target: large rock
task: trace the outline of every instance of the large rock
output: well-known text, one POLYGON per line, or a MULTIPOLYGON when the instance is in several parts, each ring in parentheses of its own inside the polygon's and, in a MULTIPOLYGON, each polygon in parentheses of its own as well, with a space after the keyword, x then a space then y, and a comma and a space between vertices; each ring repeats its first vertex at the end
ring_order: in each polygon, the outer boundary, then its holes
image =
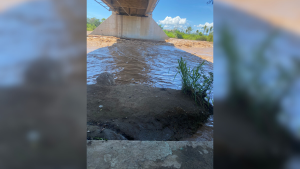
POLYGON ((112 130, 108 129, 105 129, 101 128, 98 126, 87 125, 87 135, 88 139, 92 139, 90 140, 97 139, 101 139, 99 138, 110 140, 128 140, 125 137, 120 134, 118 134, 112 130))
POLYGON ((105 73, 102 73, 96 78, 97 84, 105 86, 110 86, 115 85, 115 83, 113 75, 107 72, 103 72, 105 73))

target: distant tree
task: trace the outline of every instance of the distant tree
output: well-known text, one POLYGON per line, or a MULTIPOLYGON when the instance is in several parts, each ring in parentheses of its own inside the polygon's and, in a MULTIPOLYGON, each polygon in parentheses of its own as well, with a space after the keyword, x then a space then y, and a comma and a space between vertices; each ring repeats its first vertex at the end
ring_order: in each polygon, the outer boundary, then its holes
POLYGON ((96 27, 97 26, 87 23, 87 31, 93 31, 96 27))
POLYGON ((213 0, 208 0, 207 3, 208 4, 213 4, 213 0))
POLYGON ((209 30, 209 29, 206 29, 206 33, 208 36, 209 30))
POLYGON ((186 32, 190 34, 192 30, 193 30, 191 26, 188 26, 186 32))
POLYGON ((197 35, 199 32, 199 30, 196 30, 197 35))
POLYGON ((161 24, 159 25, 162 30, 163 28, 163 26, 161 24))
POLYGON ((97 28, 99 26, 101 22, 100 21, 100 20, 94 17, 93 18, 89 18, 87 19, 87 23, 92 24, 90 25, 95 25, 97 28))
POLYGON ((92 18, 87 18, 87 29, 88 31, 92 31, 97 27, 103 22, 107 19, 103 18, 102 17, 101 21, 98 19, 94 17, 92 18))
POLYGON ((205 24, 203 28, 202 26, 203 30, 203 34, 204 34, 207 28, 207 26, 205 24))
POLYGON ((203 33, 201 32, 198 33, 200 34, 198 35, 203 36, 203 33))
POLYGON ((213 26, 211 26, 209 30, 210 30, 210 34, 213 30, 213 26))

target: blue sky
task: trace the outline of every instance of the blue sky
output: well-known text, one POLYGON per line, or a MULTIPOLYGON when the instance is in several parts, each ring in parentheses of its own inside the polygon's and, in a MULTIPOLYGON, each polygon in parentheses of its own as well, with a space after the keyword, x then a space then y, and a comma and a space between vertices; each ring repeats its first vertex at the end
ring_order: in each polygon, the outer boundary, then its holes
MULTIPOLYGON (((163 25, 165 29, 171 29, 175 27, 181 28, 185 28, 191 25, 194 30, 199 29, 206 24, 208 27, 213 25, 213 4, 207 4, 207 0, 160 0, 158 4, 153 12, 152 16, 155 21, 159 24, 163 25)), ((111 15, 111 11, 109 11, 97 3, 93 0, 87 0, 87 17, 95 17, 100 19, 103 18, 107 18, 111 15)))

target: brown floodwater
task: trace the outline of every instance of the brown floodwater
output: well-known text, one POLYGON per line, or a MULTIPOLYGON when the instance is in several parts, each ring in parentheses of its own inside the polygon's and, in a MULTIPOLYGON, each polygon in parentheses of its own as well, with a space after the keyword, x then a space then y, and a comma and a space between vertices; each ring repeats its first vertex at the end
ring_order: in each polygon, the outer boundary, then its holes
MULTIPOLYGON (((168 88, 180 90, 181 86, 181 79, 180 75, 175 76, 177 72, 178 61, 181 57, 186 60, 188 66, 193 68, 203 61, 204 56, 213 59, 212 53, 214 48, 189 48, 185 51, 176 47, 171 43, 161 42, 154 42, 134 40, 118 40, 117 42, 105 47, 98 48, 97 46, 88 45, 87 48, 88 53, 87 56, 87 84, 95 84, 98 75, 104 72, 108 72, 113 74, 115 78, 116 84, 141 84, 148 85, 153 87, 168 88)), ((205 123, 193 137, 186 139, 192 141, 200 140, 210 141, 212 140, 213 122, 213 118, 211 117, 206 124, 205 123)), ((206 73, 214 71, 212 62, 206 62, 207 63, 203 68, 206 73)), ((213 94, 211 90, 210 98, 213 94)))

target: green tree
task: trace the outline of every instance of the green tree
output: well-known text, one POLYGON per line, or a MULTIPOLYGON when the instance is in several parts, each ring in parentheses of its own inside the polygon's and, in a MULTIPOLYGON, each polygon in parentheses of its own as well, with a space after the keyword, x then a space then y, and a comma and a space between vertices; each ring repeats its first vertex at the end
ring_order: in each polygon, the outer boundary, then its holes
POLYGON ((87 23, 87 31, 93 31, 96 27, 97 26, 87 23))
POLYGON ((186 32, 190 34, 192 30, 193 30, 191 26, 188 26, 186 32))
POLYGON ((103 22, 107 19, 103 18, 102 17, 101 21, 98 19, 94 17, 92 18, 87 18, 87 31, 92 31, 97 27, 103 22))
POLYGON ((97 27, 99 26, 101 22, 100 21, 100 20, 94 17, 93 18, 89 18, 87 19, 87 23, 88 23, 97 27))
POLYGON ((210 30, 210 34, 213 30, 213 26, 211 26, 209 30, 210 30))
POLYGON ((196 30, 197 35, 199 32, 199 30, 196 30))
POLYGON ((163 29, 163 27, 160 23, 159 27, 162 29, 163 29))
POLYGON ((202 26, 203 30, 203 34, 204 34, 207 28, 207 26, 205 24, 203 28, 202 26))
POLYGON ((206 33, 208 36, 209 30, 209 29, 206 29, 206 33))

